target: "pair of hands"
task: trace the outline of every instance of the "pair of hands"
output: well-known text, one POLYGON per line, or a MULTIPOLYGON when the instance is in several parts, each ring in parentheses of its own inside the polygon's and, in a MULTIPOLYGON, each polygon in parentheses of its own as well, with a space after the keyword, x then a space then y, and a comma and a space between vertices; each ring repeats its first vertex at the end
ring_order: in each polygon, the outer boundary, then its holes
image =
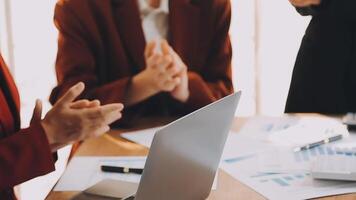
POLYGON ((169 92, 173 98, 181 102, 185 102, 189 99, 188 76, 188 71, 187 67, 176 52, 169 45, 166 40, 162 40, 158 45, 156 42, 151 42, 147 44, 145 51, 146 68, 144 71, 137 75, 139 79, 146 83, 147 90, 152 91, 152 95, 156 94, 160 92, 169 92), (157 45, 161 46, 161 53, 156 52, 157 45))
POLYGON ((291 4, 297 7, 304 7, 316 5, 320 5, 321 1, 322 0, 289 0, 291 4))
POLYGON ((99 136, 110 130, 109 124, 121 118, 121 112, 123 109, 123 104, 110 104, 102 106, 98 100, 91 101, 83 100, 74 101, 83 91, 85 87, 83 83, 79 83, 74 86, 61 98, 58 101, 42 120, 41 116, 42 114, 42 103, 38 99, 33 113, 31 124, 40 122, 44 130, 53 153, 60 148, 71 143, 89 138, 99 136))

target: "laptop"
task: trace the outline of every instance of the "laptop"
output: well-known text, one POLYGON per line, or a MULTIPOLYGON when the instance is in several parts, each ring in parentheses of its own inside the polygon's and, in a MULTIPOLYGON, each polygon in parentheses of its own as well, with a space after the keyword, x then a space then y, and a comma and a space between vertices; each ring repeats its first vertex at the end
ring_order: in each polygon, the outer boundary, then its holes
POLYGON ((86 190, 85 193, 104 195, 124 199, 147 200, 190 200, 205 199, 209 196, 220 161, 222 154, 234 117, 235 112, 242 92, 237 92, 202 108, 171 123, 156 132, 147 158, 142 176, 138 187, 133 186, 132 183, 128 183, 112 180, 105 180, 86 190))

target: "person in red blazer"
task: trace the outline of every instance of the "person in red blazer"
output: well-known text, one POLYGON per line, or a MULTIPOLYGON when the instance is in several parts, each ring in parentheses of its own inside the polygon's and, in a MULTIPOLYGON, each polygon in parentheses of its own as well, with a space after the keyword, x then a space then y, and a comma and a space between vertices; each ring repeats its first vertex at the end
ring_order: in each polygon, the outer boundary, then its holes
POLYGON ((42 120, 41 117, 41 102, 37 101, 32 120, 29 127, 25 129, 20 129, 20 99, 14 82, 0 54, 0 200, 9 200, 16 199, 12 187, 28 180, 48 173, 55 170, 54 162, 56 157, 51 154, 55 152, 60 148, 70 143, 90 137, 98 136, 105 132, 109 129, 108 125, 121 117, 122 104, 115 104, 100 106, 100 102, 96 100, 92 101, 84 100, 74 101, 77 97, 84 89, 84 83, 79 83, 69 89, 57 102, 42 120))
POLYGON ((91 0, 60 0, 57 4, 55 10, 55 24, 59 31, 58 52, 56 66, 58 85, 52 92, 50 100, 53 104, 75 83, 79 81, 86 83, 87 87, 82 96, 89 99, 98 99, 104 103, 124 102, 125 106, 123 118, 118 125, 127 125, 139 118, 153 116, 177 116, 186 114, 215 101, 233 92, 231 76, 231 62, 232 52, 229 35, 231 12, 230 0, 91 0), (167 34, 160 43, 149 41, 145 30, 143 18, 146 11, 149 12, 164 4, 168 5, 165 12, 169 13, 166 19, 167 34), (140 7, 145 4, 150 4, 145 11, 140 7), (155 51, 159 46, 161 52, 155 51))

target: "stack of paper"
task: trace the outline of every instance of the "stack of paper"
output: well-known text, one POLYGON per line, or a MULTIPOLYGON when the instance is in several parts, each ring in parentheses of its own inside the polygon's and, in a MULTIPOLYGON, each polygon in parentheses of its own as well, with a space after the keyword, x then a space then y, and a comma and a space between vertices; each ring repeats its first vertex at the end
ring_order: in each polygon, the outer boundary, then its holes
POLYGON ((150 147, 154 137, 155 133, 163 127, 157 127, 155 128, 145 129, 143 130, 130 132, 121 134, 121 137, 125 138, 138 144, 140 144, 149 148, 150 147))
POLYGON ((237 134, 230 142, 229 146, 238 145, 244 146, 242 150, 237 147, 232 150, 226 149, 225 155, 237 155, 235 159, 224 159, 221 164, 222 169, 238 180, 247 185, 269 199, 305 199, 347 193, 356 192, 356 182, 350 182, 324 181, 315 180, 310 176, 311 162, 320 156, 339 155, 356 157, 356 153, 349 153, 356 149, 356 137, 352 136, 347 137, 348 133, 344 126, 339 122, 332 119, 318 118, 309 118, 290 117, 276 118, 258 117, 252 119, 242 128, 241 133, 237 134), (337 142, 298 152, 294 152, 292 146, 302 144, 327 137, 329 137, 329 134, 341 134, 346 135, 343 139, 337 142))
MULTIPOLYGON (((57 184, 54 189, 54 191, 83 191, 101 181, 107 179, 125 181, 135 183, 139 183, 142 175, 134 174, 110 173, 101 171, 101 166, 104 165, 125 167, 134 168, 144 168, 146 157, 91 157, 87 157, 74 157, 69 164, 67 168, 57 184)), ((217 174, 212 187, 212 191, 217 188, 217 174)))
POLYGON ((109 173, 101 171, 101 166, 103 165, 118 166, 136 168, 143 168, 145 164, 146 157, 74 157, 69 164, 67 168, 59 181, 55 187, 53 191, 82 191, 102 180, 107 179, 126 181, 135 183, 139 183, 141 176, 136 174, 131 174, 109 173))
POLYGON ((349 133, 348 132, 347 127, 338 121, 333 119, 322 118, 312 117, 308 117, 300 119, 298 123, 285 129, 276 131, 269 135, 268 140, 269 141, 278 145, 282 145, 296 147, 314 143, 320 141, 321 141, 338 136, 347 137, 349 133))

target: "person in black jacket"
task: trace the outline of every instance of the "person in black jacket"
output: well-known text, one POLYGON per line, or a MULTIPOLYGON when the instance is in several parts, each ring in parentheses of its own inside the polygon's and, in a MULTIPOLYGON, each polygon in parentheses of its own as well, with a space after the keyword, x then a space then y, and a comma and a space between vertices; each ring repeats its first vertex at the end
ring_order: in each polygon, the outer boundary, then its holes
POLYGON ((298 54, 294 69, 288 97, 285 110, 286 113, 305 113, 342 114, 348 112, 356 112, 356 27, 356 0, 289 0, 296 8, 299 13, 304 16, 311 15, 312 19, 307 29, 298 54))

